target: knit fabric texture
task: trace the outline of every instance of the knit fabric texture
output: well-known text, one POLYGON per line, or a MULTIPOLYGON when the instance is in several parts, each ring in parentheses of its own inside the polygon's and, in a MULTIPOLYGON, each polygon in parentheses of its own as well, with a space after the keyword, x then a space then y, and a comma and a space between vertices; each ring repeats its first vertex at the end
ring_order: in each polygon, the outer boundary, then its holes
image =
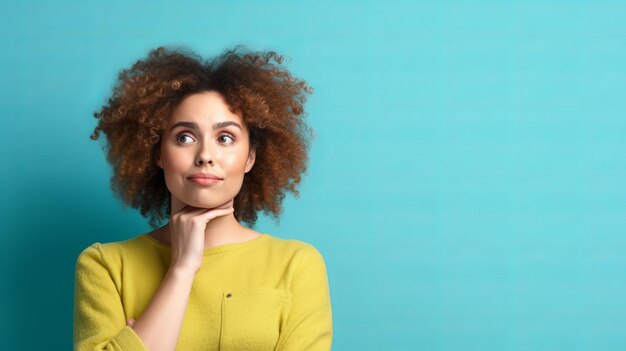
MULTIPOLYGON (((326 264, 320 252, 312 245, 301 241, 282 239, 264 233, 253 240, 205 249, 202 266, 195 276, 176 350, 330 350, 332 339, 332 310, 326 264)), ((74 316, 74 351, 96 350, 147 350, 140 338, 126 322, 131 319, 139 320, 156 292, 170 265, 172 248, 145 233, 125 241, 105 243, 95 243, 83 250, 78 257, 75 267, 74 316)))

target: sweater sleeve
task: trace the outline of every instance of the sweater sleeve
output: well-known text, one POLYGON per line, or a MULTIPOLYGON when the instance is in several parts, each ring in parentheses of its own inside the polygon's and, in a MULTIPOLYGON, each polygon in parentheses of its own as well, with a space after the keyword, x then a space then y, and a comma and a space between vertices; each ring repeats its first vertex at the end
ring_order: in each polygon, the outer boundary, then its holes
POLYGON ((115 284, 112 273, 104 258, 102 244, 96 243, 82 251, 76 262, 75 271, 74 302, 74 324, 73 337, 75 351, 100 350, 118 351, 129 350, 148 351, 133 329, 126 325, 126 321, 121 299, 115 284))
POLYGON ((314 247, 310 246, 294 274, 291 287, 292 297, 292 304, 285 328, 282 329, 275 351, 305 351, 330 350, 332 341, 332 312, 328 279, 325 263, 321 254, 314 247))

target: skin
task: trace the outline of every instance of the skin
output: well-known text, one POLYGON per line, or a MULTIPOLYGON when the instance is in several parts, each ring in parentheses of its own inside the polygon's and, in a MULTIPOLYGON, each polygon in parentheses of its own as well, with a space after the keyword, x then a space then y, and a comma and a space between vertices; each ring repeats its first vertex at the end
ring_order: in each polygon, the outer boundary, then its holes
POLYGON ((234 199, 241 188, 245 173, 249 172, 254 165, 256 153, 249 145, 249 132, 241 116, 229 110, 225 100, 219 93, 211 91, 193 94, 185 98, 173 112, 162 137, 161 147, 155 162, 163 169, 167 187, 171 194, 171 211, 169 223, 148 234, 172 248, 172 258, 170 267, 157 292, 139 320, 131 319, 128 322, 149 350, 175 350, 190 292, 195 275, 201 267, 204 249, 223 245, 252 240, 261 234, 243 226, 235 219, 233 212, 234 199), (211 173, 221 178, 216 185, 200 185, 187 178, 196 172, 211 173), (231 123, 214 129, 216 123, 231 123), (180 122, 187 122, 188 125, 174 126, 180 122), (196 124, 190 128, 189 123, 196 124))
MULTIPOLYGON (((184 206, 206 209, 227 208, 232 207, 232 201, 241 189, 245 173, 251 170, 255 161, 255 149, 250 149, 248 129, 242 117, 230 111, 223 97, 218 92, 203 92, 189 96, 180 103, 174 111, 162 139, 160 152, 155 163, 164 170, 166 184, 171 194, 172 218, 178 213, 190 210, 184 206), (224 179, 218 185, 202 186, 186 178, 196 172, 210 172, 224 179), (236 122, 241 128, 231 125, 214 130, 213 125, 222 122, 236 122), (198 129, 181 126, 169 129, 180 122, 189 122, 196 123, 198 129), (206 163, 213 160, 213 166, 206 163)), ((244 227, 236 220, 233 213, 207 223, 204 232, 204 249, 234 242, 247 241, 261 234, 244 227)), ((171 243, 171 226, 176 224, 171 222, 151 235, 167 244, 171 243)))

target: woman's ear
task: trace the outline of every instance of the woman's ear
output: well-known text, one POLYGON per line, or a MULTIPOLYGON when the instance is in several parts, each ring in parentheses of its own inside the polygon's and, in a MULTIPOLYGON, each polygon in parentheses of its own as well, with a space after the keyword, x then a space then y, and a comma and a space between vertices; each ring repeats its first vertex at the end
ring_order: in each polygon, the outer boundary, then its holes
POLYGON ((252 147, 250 150, 246 164, 245 171, 245 173, 248 173, 252 168, 255 162, 256 154, 256 147, 252 147))
POLYGON ((163 164, 161 158, 160 152, 158 150, 155 154, 155 162, 162 170, 163 168, 163 164))

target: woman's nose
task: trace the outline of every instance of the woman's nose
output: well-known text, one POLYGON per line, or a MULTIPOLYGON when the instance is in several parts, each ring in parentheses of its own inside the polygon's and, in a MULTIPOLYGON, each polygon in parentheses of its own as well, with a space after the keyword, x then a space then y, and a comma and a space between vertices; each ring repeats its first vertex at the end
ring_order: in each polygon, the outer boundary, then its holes
POLYGON ((203 143, 200 147, 197 155, 196 158, 195 164, 200 167, 206 165, 204 164, 208 164, 211 166, 215 165, 214 164, 213 156, 213 152, 211 149, 210 145, 206 145, 209 143, 203 143))

